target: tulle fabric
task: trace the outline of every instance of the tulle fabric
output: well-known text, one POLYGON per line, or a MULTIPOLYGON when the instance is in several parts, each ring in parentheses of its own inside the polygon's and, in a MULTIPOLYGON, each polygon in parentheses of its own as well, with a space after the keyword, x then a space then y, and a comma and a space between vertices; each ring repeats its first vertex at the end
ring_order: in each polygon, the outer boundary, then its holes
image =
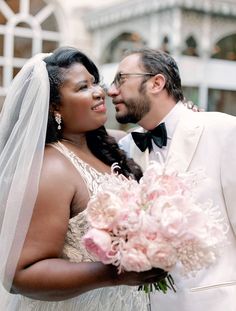
POLYGON ((10 290, 17 263, 21 252, 31 217, 37 195, 40 174, 44 152, 49 103, 49 81, 46 66, 43 60, 49 54, 38 54, 27 62, 13 81, 9 89, 0 117, 0 279, 1 283, 0 290, 0 298, 2 311, 14 310, 13 306, 17 300, 17 296, 13 295, 8 295, 6 291, 10 290))

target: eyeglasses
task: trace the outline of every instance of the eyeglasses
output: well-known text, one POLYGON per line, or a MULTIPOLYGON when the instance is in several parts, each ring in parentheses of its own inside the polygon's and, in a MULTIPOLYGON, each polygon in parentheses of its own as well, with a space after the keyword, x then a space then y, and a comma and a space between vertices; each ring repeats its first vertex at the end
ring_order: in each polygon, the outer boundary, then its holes
POLYGON ((125 77, 128 76, 155 76, 155 74, 153 73, 117 73, 112 83, 112 85, 114 84, 116 88, 118 88, 126 81, 125 77))

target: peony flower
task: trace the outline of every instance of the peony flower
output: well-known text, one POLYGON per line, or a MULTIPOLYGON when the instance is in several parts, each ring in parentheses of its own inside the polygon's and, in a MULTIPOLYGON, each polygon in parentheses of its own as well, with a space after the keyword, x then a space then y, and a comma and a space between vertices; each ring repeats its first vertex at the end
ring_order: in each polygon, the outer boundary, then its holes
POLYGON ((170 196, 174 194, 184 194, 188 189, 187 185, 185 185, 183 181, 180 177, 173 175, 169 176, 167 175, 163 175, 160 182, 161 182, 162 186, 165 190, 166 195, 168 195, 170 196))
POLYGON ((121 209, 122 209, 123 204, 119 197, 115 196, 112 192, 108 192, 101 193, 95 198, 91 199, 88 204, 86 212, 88 222, 90 223, 92 227, 99 229, 111 229, 119 214, 121 209))
POLYGON ((177 239, 179 238, 188 231, 188 224, 186 215, 179 210, 177 206, 171 206, 166 209, 163 209, 160 220, 160 229, 162 233, 165 238, 172 238, 177 239))
POLYGON ((146 256, 141 250, 132 248, 124 251, 122 251, 121 255, 120 264, 121 270, 130 271, 140 272, 149 270, 153 267, 152 266, 150 262, 146 256))
POLYGON ((147 249, 147 256, 151 263, 152 267, 160 268, 166 271, 170 271, 176 263, 178 258, 177 257, 177 253, 174 247, 168 241, 163 239, 159 236, 157 239, 150 242, 147 249))
POLYGON ((148 246, 150 242, 142 231, 138 231, 140 232, 136 232, 136 234, 131 234, 128 236, 128 240, 124 243, 120 249, 121 249, 121 252, 126 251, 128 251, 134 249, 138 250, 144 254, 145 256, 147 253, 148 246))
POLYGON ((157 238, 157 236, 161 234, 159 229, 159 225, 155 218, 153 217, 149 214, 142 211, 141 215, 140 213, 140 218, 141 222, 140 231, 147 240, 153 240, 157 238))
POLYGON ((105 264, 108 264, 112 262, 111 256, 109 256, 109 254, 111 255, 112 253, 112 241, 111 236, 107 233, 101 230, 98 230, 94 228, 88 231, 83 237, 83 241, 86 248, 90 253, 105 264))
POLYGON ((117 225, 113 227, 113 232, 115 235, 126 236, 130 233, 134 233, 140 230, 141 225, 141 221, 139 215, 136 211, 131 209, 130 211, 126 210, 121 212, 119 216, 120 216, 117 222, 117 225))

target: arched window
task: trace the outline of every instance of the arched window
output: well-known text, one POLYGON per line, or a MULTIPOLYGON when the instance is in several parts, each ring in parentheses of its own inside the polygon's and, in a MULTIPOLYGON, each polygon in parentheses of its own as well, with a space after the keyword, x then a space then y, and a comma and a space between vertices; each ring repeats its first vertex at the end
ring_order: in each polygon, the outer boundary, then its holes
POLYGON ((213 49, 212 58, 213 58, 236 61, 236 34, 233 34, 222 39, 216 43, 213 49))
POLYGON ((40 52, 48 52, 58 47, 60 40, 60 36, 56 19, 53 13, 55 9, 53 5, 45 2, 42 0, 0 0, 0 107, 7 88, 15 75, 20 69, 28 58, 40 52))
POLYGON ((185 42, 185 47, 183 51, 183 55, 192 56, 199 56, 197 49, 197 43, 194 37, 192 35, 188 37, 185 42))
POLYGON ((112 40, 105 52, 102 60, 100 61, 103 63, 109 63, 121 61, 120 60, 124 52, 127 50, 135 48, 139 48, 145 45, 144 41, 138 33, 130 33, 126 32, 119 35, 119 36, 112 40))

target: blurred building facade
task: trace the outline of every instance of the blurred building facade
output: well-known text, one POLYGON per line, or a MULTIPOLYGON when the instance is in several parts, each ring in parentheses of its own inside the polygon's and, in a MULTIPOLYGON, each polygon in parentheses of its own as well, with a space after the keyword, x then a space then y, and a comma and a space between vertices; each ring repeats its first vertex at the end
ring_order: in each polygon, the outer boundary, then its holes
POLYGON ((89 10, 106 5, 117 2, 118 0, 85 0, 0 0, 0 109, 8 87, 11 81, 29 57, 41 52, 50 52, 59 46, 64 45, 68 45, 77 47, 83 50, 92 57, 91 49, 92 45, 92 37, 85 28, 83 17, 89 10))
MULTIPOLYGON (((117 63, 126 49, 145 46, 164 50, 172 54, 177 61, 180 69, 185 97, 207 110, 216 110, 236 115, 236 0, 95 0, 66 0, 0 0, 0 100, 4 98, 9 83, 27 59, 38 52, 48 52, 61 45, 70 45, 75 46, 87 53, 99 66, 106 82, 111 82, 117 67, 117 63)), ((118 125, 109 124, 110 128, 118 125)))

